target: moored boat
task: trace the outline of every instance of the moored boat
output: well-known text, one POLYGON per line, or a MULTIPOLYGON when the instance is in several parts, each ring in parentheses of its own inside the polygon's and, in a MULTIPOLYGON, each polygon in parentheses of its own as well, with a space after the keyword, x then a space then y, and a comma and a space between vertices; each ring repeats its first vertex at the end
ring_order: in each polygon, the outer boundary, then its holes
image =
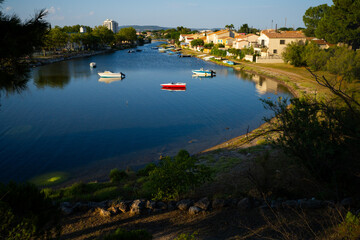
POLYGON ((179 82, 175 83, 168 83, 160 84, 162 87, 167 88, 186 88, 186 83, 182 83, 179 82))
POLYGON ((92 62, 89 64, 91 68, 95 68, 96 67, 96 63, 94 62, 92 62))
POLYGON ((222 62, 229 65, 234 65, 234 62, 233 61, 225 60, 222 62))
POLYGON ((173 92, 182 91, 186 91, 186 87, 179 88, 181 87, 176 88, 166 87, 162 87, 161 90, 169 91, 173 92))
POLYGON ((193 70, 193 72, 192 70, 193 74, 201 76, 215 76, 216 74, 217 73, 213 70, 205 70, 202 68, 198 70, 193 70))
POLYGON ((121 72, 118 73, 114 73, 110 71, 105 71, 103 72, 99 72, 98 75, 102 78, 124 78, 125 76, 125 74, 121 72))

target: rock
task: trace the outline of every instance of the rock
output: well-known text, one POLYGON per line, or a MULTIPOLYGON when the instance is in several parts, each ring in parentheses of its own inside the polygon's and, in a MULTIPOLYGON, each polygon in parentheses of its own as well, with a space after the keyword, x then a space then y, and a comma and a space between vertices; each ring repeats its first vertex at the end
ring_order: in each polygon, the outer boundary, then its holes
POLYGON ((196 206, 191 206, 189 209, 189 214, 191 215, 195 215, 202 211, 202 209, 196 206))
POLYGON ((251 208, 249 207, 251 207, 249 198, 244 198, 238 202, 237 207, 242 210, 246 210, 251 208))
POLYGON ((116 206, 121 212, 125 213, 129 211, 129 205, 128 203, 124 201, 120 201, 116 206))
POLYGON ((270 206, 271 208, 276 209, 280 209, 282 205, 282 201, 280 200, 272 200, 270 206))
POLYGON ((100 216, 105 217, 110 217, 111 216, 111 212, 102 208, 97 208, 96 212, 97 211, 98 212, 100 216))
POLYGON ((117 208, 113 206, 109 208, 108 207, 108 211, 112 214, 110 215, 115 215, 119 213, 120 210, 117 208))
POLYGON ((69 215, 73 213, 73 209, 69 207, 63 206, 60 207, 60 208, 62 212, 66 215, 69 215))
POLYGON ((198 201, 193 205, 197 207, 198 207, 203 210, 207 210, 209 208, 210 204, 210 202, 208 198, 206 197, 204 198, 203 198, 198 201))
POLYGON ((135 215, 143 213, 143 212, 145 205, 145 201, 138 199, 136 201, 135 199, 131 205, 130 209, 130 213, 133 215, 135 215))
POLYGON ((354 199, 350 197, 351 198, 346 198, 342 200, 340 204, 345 207, 349 207, 353 205, 354 203, 354 199))
POLYGON ((148 200, 146 203, 146 208, 153 209, 155 209, 157 207, 157 203, 153 201, 148 200))
POLYGON ((231 207, 237 207, 237 205, 239 201, 238 199, 230 199, 226 201, 226 204, 231 207))
POLYGON ((192 201, 188 199, 184 199, 184 200, 179 201, 176 205, 178 209, 183 210, 183 211, 188 210, 191 205, 192 205, 192 201))
POLYGON ((170 212, 171 211, 175 210, 177 206, 177 203, 174 201, 170 201, 169 203, 168 201, 167 208, 170 212))
POLYGON ((289 200, 282 202, 282 207, 285 208, 297 208, 298 206, 298 202, 295 200, 289 200))
POLYGON ((305 199, 299 199, 298 202, 298 206, 301 208, 315 209, 320 208, 323 206, 322 201, 314 199, 309 200, 305 199))
POLYGON ((157 208, 162 210, 166 210, 168 208, 167 204, 166 204, 163 202, 157 202, 157 208))
POLYGON ((225 207, 226 205, 226 204, 225 200, 221 199, 214 199, 212 203, 212 208, 215 209, 221 209, 225 207))

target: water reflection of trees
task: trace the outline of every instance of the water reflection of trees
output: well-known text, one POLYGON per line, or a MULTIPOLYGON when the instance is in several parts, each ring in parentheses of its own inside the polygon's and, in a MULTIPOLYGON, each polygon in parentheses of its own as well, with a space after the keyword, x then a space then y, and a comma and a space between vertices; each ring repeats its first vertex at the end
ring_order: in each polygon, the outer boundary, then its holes
POLYGON ((38 88, 44 88, 48 86, 54 88, 63 88, 68 84, 69 84, 71 78, 68 64, 51 64, 44 67, 39 68, 35 73, 34 71, 34 83, 37 87, 38 88))
MULTIPOLYGON (((29 70, 27 66, 24 66, 20 65, 18 66, 14 66, 12 73, 6 70, 7 71, 1 71, 0 69, 0 99, 2 94, 8 95, 15 94, 19 94, 24 91, 27 90, 27 84, 29 80, 29 70)), ((0 101, 0 105, 1 107, 1 103, 0 101)))

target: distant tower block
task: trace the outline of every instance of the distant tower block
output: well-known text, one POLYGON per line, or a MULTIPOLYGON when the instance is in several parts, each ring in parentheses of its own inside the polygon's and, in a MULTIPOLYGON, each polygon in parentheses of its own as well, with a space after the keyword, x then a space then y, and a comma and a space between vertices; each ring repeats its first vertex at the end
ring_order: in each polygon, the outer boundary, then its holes
POLYGON ((115 33, 118 31, 118 24, 117 22, 113 20, 108 19, 103 22, 103 26, 106 26, 107 28, 115 33))
POLYGON ((86 33, 86 28, 82 27, 80 27, 80 33, 86 33))

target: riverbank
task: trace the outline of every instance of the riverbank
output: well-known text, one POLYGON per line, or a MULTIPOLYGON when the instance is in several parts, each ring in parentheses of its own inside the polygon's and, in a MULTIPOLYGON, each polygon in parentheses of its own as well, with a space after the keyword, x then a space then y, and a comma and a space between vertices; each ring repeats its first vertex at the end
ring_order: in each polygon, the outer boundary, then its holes
MULTIPOLYGON (((286 63, 268 64, 259 64, 251 62, 236 60, 229 58, 223 58, 223 60, 208 60, 216 64, 234 68, 236 70, 245 72, 249 74, 263 76, 261 77, 269 78, 285 86, 292 94, 295 97, 315 96, 319 99, 328 99, 332 94, 328 89, 319 85, 308 70, 304 68, 296 67, 286 63), (233 61, 235 65, 224 64, 222 61, 226 59, 233 61)), ((264 143, 264 137, 260 134, 265 131, 269 125, 265 123, 256 129, 246 134, 237 137, 215 146, 206 149, 199 154, 207 153, 221 149, 232 149, 252 147, 260 143, 264 143)), ((188 49, 182 49, 183 54, 191 55, 200 59, 210 55, 188 49)), ((315 73, 320 76, 324 76, 328 78, 335 77, 327 72, 320 71, 315 73)))
POLYGON ((36 67, 54 63, 73 59, 85 57, 88 57, 101 54, 111 53, 115 51, 117 51, 113 49, 108 49, 104 50, 93 51, 75 52, 71 52, 59 53, 43 57, 34 57, 30 60, 29 61, 30 66, 32 67, 36 67))

